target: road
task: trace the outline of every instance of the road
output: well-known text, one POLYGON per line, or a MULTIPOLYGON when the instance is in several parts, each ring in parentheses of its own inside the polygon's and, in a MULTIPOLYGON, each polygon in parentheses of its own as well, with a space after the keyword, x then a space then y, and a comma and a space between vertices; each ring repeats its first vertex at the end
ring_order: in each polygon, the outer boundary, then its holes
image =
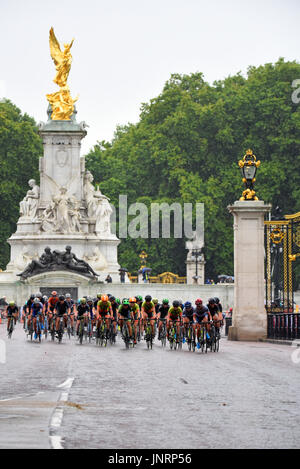
POLYGON ((120 338, 115 346, 104 349, 92 344, 78 345, 74 339, 70 341, 65 338, 61 345, 46 340, 40 344, 27 341, 21 325, 18 325, 11 340, 6 339, 5 326, 4 322, 0 327, 0 339, 6 343, 6 363, 0 363, 0 448, 115 448, 126 449, 161 448, 165 449, 208 448, 300 448, 300 364, 293 363, 291 355, 296 349, 284 345, 229 342, 223 337, 219 353, 192 353, 185 349, 178 351, 162 350, 157 341, 152 351, 147 350, 144 341, 135 349, 126 351, 120 338))

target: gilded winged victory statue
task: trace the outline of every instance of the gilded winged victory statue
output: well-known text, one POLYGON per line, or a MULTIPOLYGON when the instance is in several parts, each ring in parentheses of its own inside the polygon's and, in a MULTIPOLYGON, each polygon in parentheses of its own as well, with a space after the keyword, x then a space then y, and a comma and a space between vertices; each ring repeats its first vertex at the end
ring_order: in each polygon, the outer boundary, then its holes
POLYGON ((57 73, 53 81, 60 87, 60 90, 54 93, 46 95, 49 102, 52 108, 51 120, 70 120, 71 117, 74 111, 74 104, 77 100, 77 97, 74 101, 71 96, 67 81, 71 66, 72 60, 72 56, 70 51, 74 41, 74 38, 70 44, 64 44, 64 51, 62 52, 58 41, 54 33, 53 27, 51 28, 49 38, 51 56, 55 65, 57 73))

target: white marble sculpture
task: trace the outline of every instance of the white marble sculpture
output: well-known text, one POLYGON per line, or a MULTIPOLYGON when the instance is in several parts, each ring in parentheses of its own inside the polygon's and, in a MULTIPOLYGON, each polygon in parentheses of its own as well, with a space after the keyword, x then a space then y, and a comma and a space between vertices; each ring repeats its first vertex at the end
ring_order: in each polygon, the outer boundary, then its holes
POLYGON ((26 195, 22 201, 20 203, 20 213, 21 217, 26 218, 30 218, 28 219, 34 220, 36 216, 39 200, 39 187, 34 179, 29 179, 28 184, 31 188, 31 190, 28 190, 26 195))
POLYGON ((98 186, 97 191, 92 183, 93 181, 93 176, 88 170, 85 174, 84 194, 87 206, 87 210, 89 218, 95 218, 96 220, 95 230, 96 234, 107 235, 111 235, 110 220, 112 209, 109 203, 109 199, 104 195, 102 193, 98 186))

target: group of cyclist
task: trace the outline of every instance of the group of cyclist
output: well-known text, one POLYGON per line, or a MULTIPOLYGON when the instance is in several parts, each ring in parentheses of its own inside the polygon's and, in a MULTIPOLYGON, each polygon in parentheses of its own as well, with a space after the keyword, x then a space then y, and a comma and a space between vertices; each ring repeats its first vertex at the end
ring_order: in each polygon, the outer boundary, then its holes
MULTIPOLYGON (((194 336, 199 344, 201 327, 205 326, 208 339, 212 322, 219 330, 223 323, 224 316, 219 298, 210 298, 206 306, 201 299, 197 299, 194 305, 189 301, 183 303, 177 300, 173 301, 171 306, 168 299, 163 299, 161 304, 156 299, 147 294, 144 299, 139 294, 135 297, 125 298, 121 301, 110 294, 97 294, 97 298, 88 297, 86 296, 76 301, 72 299, 70 294, 59 295, 53 290, 49 298, 41 293, 32 294, 22 309, 24 327, 28 330, 32 324, 36 340, 37 336, 37 317, 43 330, 45 321, 58 333, 62 317, 65 328, 69 322, 73 335, 78 334, 79 326, 82 320, 85 326, 91 324, 92 330, 97 330, 104 322, 107 330, 111 329, 116 336, 118 325, 122 331, 125 320, 132 343, 137 344, 138 331, 142 336, 147 323, 151 324, 152 339, 154 340, 157 325, 159 339, 164 324, 166 325, 167 339, 171 328, 175 327, 178 341, 180 336, 180 327, 183 331, 183 337, 186 336, 191 324, 194 332, 194 336)), ((19 315, 19 309, 12 300, 7 307, 8 331, 10 326, 10 321, 16 322, 19 315)))

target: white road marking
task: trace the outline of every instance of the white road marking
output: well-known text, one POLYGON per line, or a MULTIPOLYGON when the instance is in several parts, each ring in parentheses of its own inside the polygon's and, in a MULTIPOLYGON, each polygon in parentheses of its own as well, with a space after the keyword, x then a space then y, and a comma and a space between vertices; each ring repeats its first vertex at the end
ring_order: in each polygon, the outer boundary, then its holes
POLYGON ((44 394, 44 392, 39 392, 37 393, 31 394, 27 394, 13 397, 11 398, 1 399, 0 402, 6 402, 8 401, 21 399, 29 397, 33 397, 39 394, 44 394))
POLYGON ((62 443, 62 437, 57 434, 61 426, 63 418, 64 407, 64 403, 68 401, 68 396, 74 380, 74 378, 70 376, 66 381, 56 387, 63 389, 60 395, 57 405, 50 421, 49 436, 51 447, 53 449, 64 449, 62 443))

